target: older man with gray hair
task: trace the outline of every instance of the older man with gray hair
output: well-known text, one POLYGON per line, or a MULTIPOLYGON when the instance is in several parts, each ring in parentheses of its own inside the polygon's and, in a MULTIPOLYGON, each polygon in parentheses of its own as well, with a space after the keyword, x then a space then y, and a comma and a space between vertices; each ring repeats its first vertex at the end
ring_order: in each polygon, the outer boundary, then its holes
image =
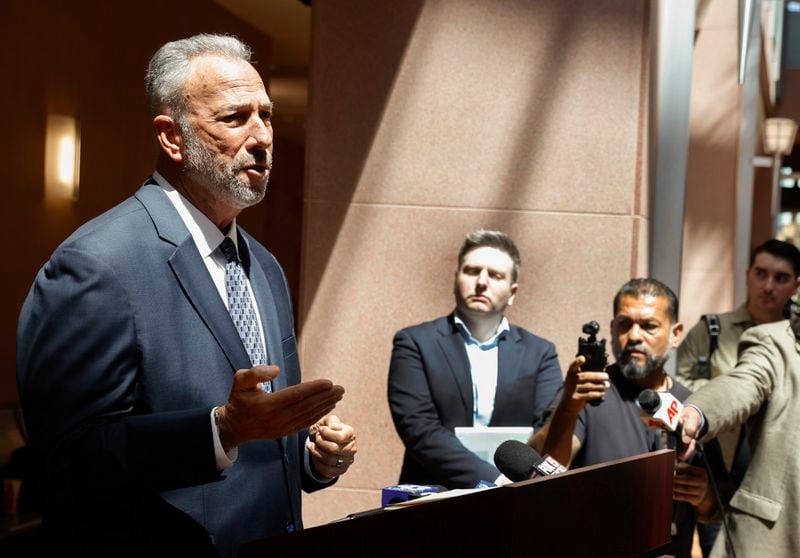
POLYGON ((345 391, 328 380, 301 381, 287 282, 276 259, 235 223, 239 211, 264 199, 272 164, 272 104, 250 59, 250 48, 231 36, 200 35, 164 45, 151 59, 147 75, 147 90, 159 152, 155 172, 132 197, 78 229, 60 246, 38 274, 20 314, 17 359, 18 382, 31 444, 45 488, 45 524, 51 555, 145 556, 185 551, 195 556, 235 556, 240 543, 301 528, 300 490, 322 489, 350 467, 356 451, 354 430, 330 413, 345 391))

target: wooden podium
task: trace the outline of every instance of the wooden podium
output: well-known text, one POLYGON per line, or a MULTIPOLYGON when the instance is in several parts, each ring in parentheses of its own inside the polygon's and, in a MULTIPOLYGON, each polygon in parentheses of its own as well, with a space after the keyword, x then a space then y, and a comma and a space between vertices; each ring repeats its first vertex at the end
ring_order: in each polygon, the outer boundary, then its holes
POLYGON ((639 557, 669 542, 672 511, 672 487, 674 471, 674 451, 662 450, 559 474, 400 509, 361 516, 245 544, 240 550, 239 558, 267 558, 277 556, 316 556, 320 557, 397 556, 416 558, 422 556, 559 557, 639 557))

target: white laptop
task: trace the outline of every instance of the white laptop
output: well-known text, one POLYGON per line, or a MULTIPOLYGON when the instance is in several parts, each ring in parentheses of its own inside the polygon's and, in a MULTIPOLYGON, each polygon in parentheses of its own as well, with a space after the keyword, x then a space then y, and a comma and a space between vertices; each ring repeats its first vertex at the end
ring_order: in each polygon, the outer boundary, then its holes
POLYGON ((464 446, 484 460, 494 465, 494 455, 497 448, 500 444, 507 440, 517 440, 521 442, 527 442, 534 430, 530 427, 490 427, 481 426, 477 427, 455 427, 455 435, 464 446))

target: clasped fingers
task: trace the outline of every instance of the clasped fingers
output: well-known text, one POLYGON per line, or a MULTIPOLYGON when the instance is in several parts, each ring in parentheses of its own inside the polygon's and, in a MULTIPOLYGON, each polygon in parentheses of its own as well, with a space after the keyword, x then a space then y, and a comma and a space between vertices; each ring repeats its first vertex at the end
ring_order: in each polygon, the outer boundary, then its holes
POLYGON ((311 427, 310 434, 312 441, 309 445, 309 451, 317 471, 327 477, 333 477, 343 474, 354 461, 357 450, 355 431, 352 427, 340 422, 336 417, 327 417, 311 427))
POLYGON ((335 429, 325 425, 318 425, 316 432, 318 440, 320 439, 342 445, 342 446, 346 445, 355 439, 355 431, 350 425, 341 425, 341 428, 335 429))

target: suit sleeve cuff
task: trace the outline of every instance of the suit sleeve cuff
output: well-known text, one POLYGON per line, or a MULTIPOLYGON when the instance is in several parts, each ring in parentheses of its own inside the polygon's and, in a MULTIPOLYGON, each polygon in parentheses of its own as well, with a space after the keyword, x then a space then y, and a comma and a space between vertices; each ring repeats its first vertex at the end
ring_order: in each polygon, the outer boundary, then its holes
POLYGON ((685 403, 685 406, 691 407, 697 411, 700 416, 701 421, 697 438, 699 440, 703 438, 707 434, 708 430, 708 423, 704 414, 702 410, 698 406, 691 403, 685 403))

